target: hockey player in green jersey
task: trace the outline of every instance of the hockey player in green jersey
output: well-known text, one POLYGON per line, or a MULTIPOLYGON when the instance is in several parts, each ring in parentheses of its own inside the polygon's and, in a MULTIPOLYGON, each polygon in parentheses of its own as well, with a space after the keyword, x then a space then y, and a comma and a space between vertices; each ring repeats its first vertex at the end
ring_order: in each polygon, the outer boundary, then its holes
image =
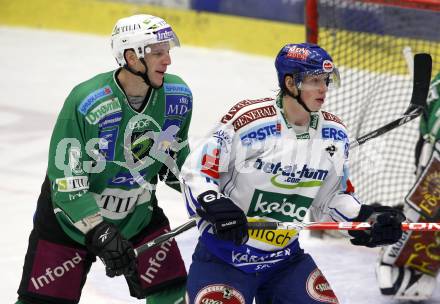
POLYGON ((185 291, 186 271, 176 241, 169 241, 158 247, 135 257, 133 248, 169 230, 169 222, 156 200, 155 187, 159 179, 175 189, 180 190, 178 179, 179 169, 190 151, 186 142, 192 109, 192 94, 185 82, 177 76, 165 73, 171 63, 170 48, 179 45, 178 38, 170 26, 163 19, 149 15, 136 15, 119 20, 114 27, 111 40, 112 50, 120 68, 96 76, 76 86, 67 98, 59 115, 51 137, 47 172, 38 201, 18 294, 18 303, 78 303, 86 277, 93 262, 99 257, 105 265, 106 273, 109 277, 124 275, 132 296, 139 298, 147 298, 149 304, 168 303, 182 303, 185 291))
MULTIPOLYGON (((437 285, 437 278, 440 268, 440 248, 439 237, 437 233, 414 232, 404 232, 398 243, 382 249, 376 270, 378 283, 382 294, 390 296, 398 300, 424 301, 431 298, 437 285)), ((440 72, 432 81, 427 102, 429 106, 420 121, 420 136, 416 148, 416 172, 417 180, 407 196, 404 206, 404 211, 408 220, 412 222, 438 222, 440 218, 440 72)))

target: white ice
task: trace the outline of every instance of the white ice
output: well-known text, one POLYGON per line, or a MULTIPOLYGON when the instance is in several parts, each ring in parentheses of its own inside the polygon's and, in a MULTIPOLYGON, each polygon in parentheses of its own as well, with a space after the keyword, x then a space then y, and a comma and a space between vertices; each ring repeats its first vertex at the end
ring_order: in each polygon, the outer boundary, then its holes
MULTIPOLYGON (((75 85, 99 73, 114 69, 116 64, 111 54, 108 37, 19 28, 0 27, 0 197, 1 214, 0 227, 0 303, 14 303, 21 274, 28 236, 32 226, 32 218, 46 169, 49 138, 57 115, 66 96, 75 85)), ((194 107, 192 124, 190 132, 191 143, 195 143, 231 105, 243 99, 273 96, 276 92, 276 75, 272 58, 253 56, 227 51, 188 47, 183 40, 183 47, 172 51, 173 62, 169 69, 170 73, 178 74, 188 83, 194 93, 194 107)), ((302 235, 302 247, 313 256, 343 304, 375 304, 398 303, 380 295, 375 278, 374 267, 378 250, 351 246, 347 240, 318 240, 302 235)), ((101 263, 97 262, 93 266, 86 283, 80 303, 98 303, 144 303, 130 297, 124 281, 119 278, 111 279, 106 277, 101 263)), ((165 187, 158 187, 159 201, 170 219, 173 228, 187 221, 183 202, 179 194, 165 187)), ((188 267, 197 235, 194 229, 183 234, 177 239, 182 250, 185 261, 188 267)), ((440 303, 440 293, 438 289, 430 303, 440 303)))

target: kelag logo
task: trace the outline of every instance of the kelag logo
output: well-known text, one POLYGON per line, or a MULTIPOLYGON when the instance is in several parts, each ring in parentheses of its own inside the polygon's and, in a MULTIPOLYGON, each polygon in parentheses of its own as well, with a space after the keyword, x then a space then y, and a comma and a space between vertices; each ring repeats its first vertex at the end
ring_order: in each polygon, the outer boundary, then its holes
POLYGON ((277 193, 263 191, 256 189, 253 195, 247 216, 251 217, 258 216, 265 216, 280 221, 303 221, 308 209, 311 204, 313 199, 308 197, 302 196, 297 194, 289 195, 277 193))
POLYGON ((271 179, 271 183, 275 186, 279 188, 290 189, 294 189, 300 187, 319 187, 328 175, 328 170, 317 169, 309 167, 306 163, 299 171, 297 164, 291 165, 284 165, 280 162, 276 163, 266 162, 259 158, 254 162, 254 168, 268 174, 274 175, 271 179))

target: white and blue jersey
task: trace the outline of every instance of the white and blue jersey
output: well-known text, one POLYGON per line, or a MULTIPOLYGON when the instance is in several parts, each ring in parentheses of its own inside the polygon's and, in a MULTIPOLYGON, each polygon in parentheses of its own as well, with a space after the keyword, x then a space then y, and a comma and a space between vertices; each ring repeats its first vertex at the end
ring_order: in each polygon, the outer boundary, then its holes
POLYGON ((248 273, 263 271, 282 261, 290 258, 300 251, 297 232, 280 230, 275 231, 249 230, 249 240, 245 245, 237 246, 231 242, 219 240, 213 233, 212 225, 198 216, 195 210, 201 208, 195 197, 208 190, 218 191, 228 197, 246 213, 249 221, 302 222, 308 211, 313 212, 314 218, 323 221, 347 221, 357 216, 361 205, 352 194, 354 190, 348 178, 348 140, 346 128, 339 118, 332 114, 324 111, 311 113, 309 125, 299 132, 297 127, 291 126, 284 117, 281 99, 266 98, 258 100, 245 100, 238 103, 225 114, 201 145, 190 154, 182 168, 180 178, 189 215, 197 218, 202 241, 209 251, 223 261, 248 273))

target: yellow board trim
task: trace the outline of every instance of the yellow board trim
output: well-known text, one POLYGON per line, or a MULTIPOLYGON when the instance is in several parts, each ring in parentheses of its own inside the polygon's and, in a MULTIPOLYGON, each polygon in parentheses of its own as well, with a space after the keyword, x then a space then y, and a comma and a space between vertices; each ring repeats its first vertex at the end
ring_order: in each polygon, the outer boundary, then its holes
POLYGON ((201 12, 190 10, 182 10, 155 6, 93 0, 15 0, 11 1, 2 1, 0 13, 0 24, 12 26, 22 26, 46 29, 61 30, 97 34, 109 36, 117 19, 139 13, 146 13, 159 16, 163 18, 172 25, 183 45, 188 45, 236 50, 237 51, 274 57, 282 46, 287 43, 297 43, 305 41, 305 30, 303 25, 285 23, 256 19, 201 12))
MULTIPOLYGON (((189 45, 213 48, 228 49, 252 54, 263 55, 273 58, 285 43, 297 43, 305 41, 305 29, 303 25, 279 22, 179 9, 156 6, 98 0, 14 0, 12 1, 2 1, 0 13, 0 24, 12 26, 22 26, 45 29, 69 31, 104 35, 109 37, 113 26, 117 19, 137 13, 146 13, 162 17, 169 22, 177 33, 183 45, 189 45)), ((440 43, 423 41, 423 45, 429 45, 429 49, 421 49, 419 40, 366 33, 342 31, 328 31, 328 35, 332 35, 332 41, 336 41, 338 49, 344 49, 344 52, 339 54, 333 51, 331 46, 321 45, 332 55, 336 65, 351 68, 356 68, 373 72, 406 75, 408 71, 400 50, 402 45, 408 45, 412 47, 413 53, 420 52, 428 52, 432 54, 440 54, 440 43), (380 63, 391 59, 400 61, 395 70, 389 70, 387 66, 380 63), (397 50, 398 53, 389 54, 383 50, 397 50), (366 56, 358 56, 359 52, 366 56)), ((433 71, 440 70, 440 58, 434 58, 433 71)), ((325 29, 321 29, 321 34, 324 38, 326 33, 325 29)))
POLYGON ((433 74, 440 70, 440 43, 438 42, 385 35, 381 35, 368 33, 354 32, 321 28, 320 31, 320 41, 317 42, 330 53, 337 66, 348 68, 354 68, 366 71, 384 74, 399 75, 409 75, 408 67, 403 54, 404 47, 410 47, 413 54, 420 53, 430 53, 433 58, 433 74), (392 62, 392 64, 386 64, 392 62))

